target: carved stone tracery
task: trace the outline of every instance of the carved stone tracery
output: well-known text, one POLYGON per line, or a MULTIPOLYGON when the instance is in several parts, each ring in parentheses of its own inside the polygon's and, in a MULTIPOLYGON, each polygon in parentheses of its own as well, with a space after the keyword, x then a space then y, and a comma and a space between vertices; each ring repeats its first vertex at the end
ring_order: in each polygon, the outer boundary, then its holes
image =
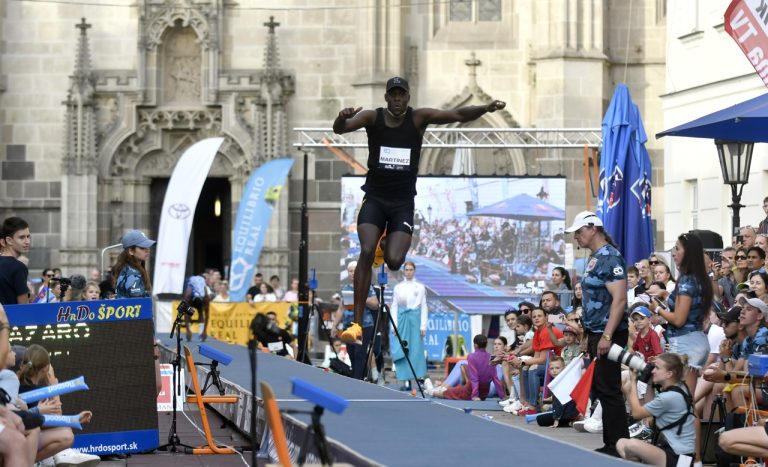
MULTIPOLYGON (((516 149, 511 150, 499 149, 489 150, 472 150, 481 154, 473 152, 471 156, 474 160, 477 174, 482 175, 522 175, 526 173, 525 163, 521 151, 516 149)), ((455 109, 463 106, 474 105, 486 105, 494 99, 483 90, 477 82, 476 68, 482 64, 473 51, 465 63, 469 68, 469 81, 462 91, 441 107, 445 109, 455 109)), ((450 150, 430 148, 423 151, 420 163, 420 172, 438 175, 451 174, 457 150, 450 150)), ((508 110, 504 109, 493 113, 487 113, 480 118, 468 124, 452 124, 447 127, 480 128, 493 128, 520 127, 508 110)))

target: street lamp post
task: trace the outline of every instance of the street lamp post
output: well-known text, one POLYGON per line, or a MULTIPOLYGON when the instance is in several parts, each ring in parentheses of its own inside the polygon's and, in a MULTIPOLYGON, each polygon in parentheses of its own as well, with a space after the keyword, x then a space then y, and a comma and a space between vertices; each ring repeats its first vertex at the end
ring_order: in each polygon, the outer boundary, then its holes
POLYGON ((722 172, 724 183, 730 185, 732 196, 732 204, 728 206, 732 209, 733 214, 732 219, 732 236, 736 236, 739 232, 740 223, 739 210, 745 206, 740 203, 744 185, 748 183, 754 143, 750 142, 746 142, 715 140, 722 172))

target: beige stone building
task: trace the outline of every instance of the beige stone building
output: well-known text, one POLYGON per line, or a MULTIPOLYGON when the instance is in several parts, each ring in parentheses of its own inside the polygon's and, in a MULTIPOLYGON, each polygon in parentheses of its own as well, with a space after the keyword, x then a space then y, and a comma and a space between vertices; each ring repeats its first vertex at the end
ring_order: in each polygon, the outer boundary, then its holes
MULTIPOLYGON (((329 127, 342 106, 382 106, 385 80, 396 73, 411 81, 412 105, 448 108, 502 99, 508 108, 469 124, 476 127, 597 128, 617 82, 627 82, 651 135, 661 129, 660 95, 664 92, 666 19, 665 0, 269 0, 101 0, 54 2, 18 0, 0 3, 0 129, 0 216, 18 214, 31 222, 34 239, 30 270, 58 264, 69 274, 98 264, 101 248, 117 242, 124 230, 135 227, 156 235, 163 195, 176 159, 195 141, 214 134, 226 137, 198 204, 187 272, 227 265, 234 214, 249 172, 265 160, 288 154, 298 159, 265 244, 259 268, 265 274, 279 273, 284 282, 297 273, 302 158, 292 147, 294 127, 329 127), (224 208, 218 217, 212 210, 217 199, 224 208)), ((321 292, 338 286, 340 176, 352 170, 326 150, 316 150, 309 157, 310 266, 318 268, 321 292)), ((569 216, 586 206, 583 151, 542 149, 500 150, 475 153, 478 174, 566 175, 569 216)), ((449 173, 455 152, 437 149, 423 153, 422 173, 449 173)), ((651 139, 647 144, 654 164, 654 186, 662 182, 660 145, 651 139)), ((662 194, 654 191, 654 211, 663 212, 662 194)), ((353 154, 364 162, 364 152, 353 154)))

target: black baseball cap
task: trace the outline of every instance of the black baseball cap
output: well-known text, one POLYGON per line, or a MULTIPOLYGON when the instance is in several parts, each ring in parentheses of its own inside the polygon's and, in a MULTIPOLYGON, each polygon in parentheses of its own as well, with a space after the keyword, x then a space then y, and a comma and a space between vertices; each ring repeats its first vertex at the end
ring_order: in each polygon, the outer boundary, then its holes
POLYGON ((409 86, 408 82, 404 78, 398 77, 393 77, 388 80, 386 86, 386 93, 395 88, 400 88, 409 93, 409 86))
POLYGON ((742 308, 736 304, 735 306, 731 307, 727 312, 723 313, 719 313, 718 316, 722 323, 725 324, 739 321, 740 315, 742 308))

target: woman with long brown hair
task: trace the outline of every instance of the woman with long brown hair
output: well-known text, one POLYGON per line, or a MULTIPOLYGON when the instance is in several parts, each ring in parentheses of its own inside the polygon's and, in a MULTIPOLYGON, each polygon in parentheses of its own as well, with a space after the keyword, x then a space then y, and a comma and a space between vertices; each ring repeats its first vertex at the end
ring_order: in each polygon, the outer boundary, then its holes
POLYGON ((146 237, 144 233, 137 230, 131 230, 122 237, 121 242, 124 249, 120 254, 112 271, 115 278, 115 286, 116 298, 139 298, 151 296, 151 282, 145 266, 150 254, 150 249, 156 242, 146 237))

